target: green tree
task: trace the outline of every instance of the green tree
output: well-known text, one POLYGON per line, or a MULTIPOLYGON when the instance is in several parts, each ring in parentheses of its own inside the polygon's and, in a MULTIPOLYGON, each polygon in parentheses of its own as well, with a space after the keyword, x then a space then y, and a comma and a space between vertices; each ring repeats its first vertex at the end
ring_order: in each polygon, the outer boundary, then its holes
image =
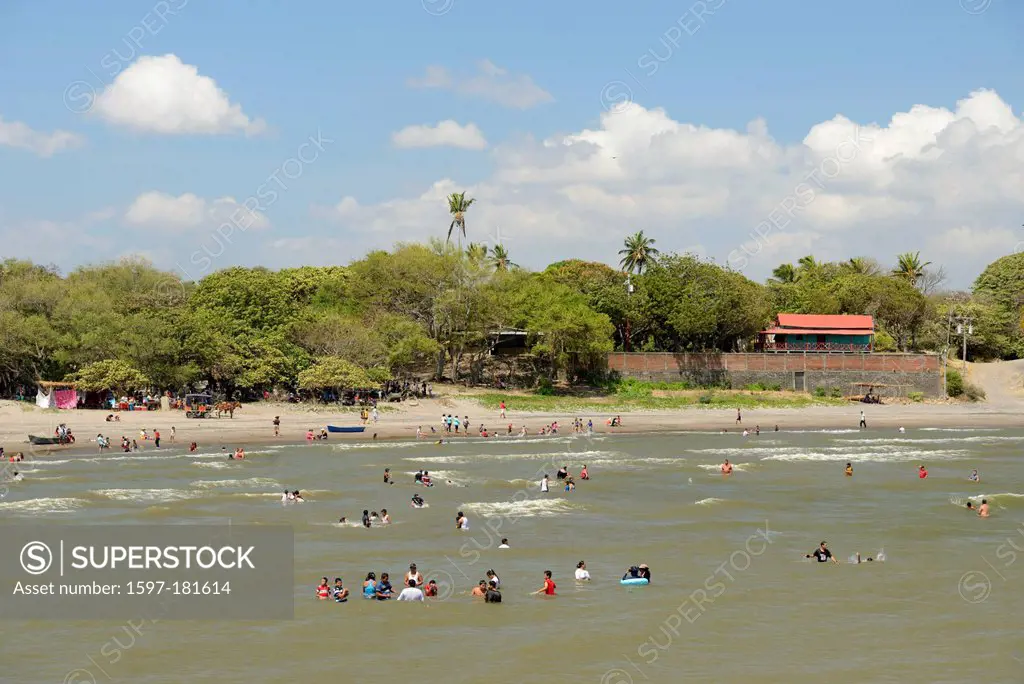
POLYGON ((790 284, 796 282, 798 275, 797 271, 790 262, 781 264, 772 271, 774 281, 783 284, 790 284))
POLYGON ((123 360, 109 359, 89 364, 68 376, 67 380, 75 382, 79 388, 89 391, 112 391, 120 397, 130 391, 143 389, 149 384, 149 379, 137 369, 123 360))
POLYGON ((897 265, 893 270, 893 275, 904 278, 912 285, 916 287, 919 281, 925 274, 925 270, 932 262, 922 262, 920 258, 920 252, 906 252, 897 256, 897 265))
POLYGON ((645 236, 642 230, 625 238, 623 249, 618 252, 621 257, 620 265, 625 272, 641 274, 657 260, 659 252, 654 246, 656 240, 645 236))
POLYGON ((513 263, 510 259, 509 253, 503 245, 499 244, 491 248, 491 263, 495 270, 501 272, 517 267, 517 264, 513 263))
POLYGON ((452 219, 447 235, 446 242, 450 241, 452 232, 457 228, 460 229, 461 239, 466 239, 466 223, 465 218, 469 208, 477 201, 473 198, 467 198, 465 192, 449 194, 447 198, 449 209, 449 213, 452 219))
POLYGON ((322 357, 315 360, 314 364, 298 374, 298 385, 300 389, 307 390, 369 389, 378 385, 366 370, 346 360, 335 357, 322 357))

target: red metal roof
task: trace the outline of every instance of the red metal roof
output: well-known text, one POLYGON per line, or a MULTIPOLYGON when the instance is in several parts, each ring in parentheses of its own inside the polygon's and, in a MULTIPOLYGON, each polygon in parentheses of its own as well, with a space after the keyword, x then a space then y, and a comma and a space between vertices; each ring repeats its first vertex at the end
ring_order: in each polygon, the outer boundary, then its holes
POLYGON ((780 328, 776 327, 761 331, 761 334, 790 334, 794 335, 813 334, 819 334, 824 335, 828 334, 839 335, 869 335, 873 334, 872 330, 863 328, 849 329, 827 328, 780 328))
POLYGON ((811 332, 830 331, 851 334, 855 331, 861 334, 873 332, 873 317, 869 315, 820 315, 779 313, 777 327, 782 328, 802 329, 811 332))

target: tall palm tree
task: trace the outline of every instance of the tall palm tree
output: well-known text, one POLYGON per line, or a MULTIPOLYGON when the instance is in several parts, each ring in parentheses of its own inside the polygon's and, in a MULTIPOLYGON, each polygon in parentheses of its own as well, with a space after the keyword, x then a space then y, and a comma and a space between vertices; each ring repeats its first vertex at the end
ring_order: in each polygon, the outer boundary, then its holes
POLYGON ((503 272, 508 270, 517 266, 517 264, 511 262, 508 252, 504 246, 499 244, 495 246, 491 249, 491 253, 490 260, 496 271, 503 272))
POLYGON ((810 272, 815 270, 820 266, 813 256, 814 255, 808 255, 800 258, 798 261, 798 268, 804 272, 810 272))
POLYGON ((780 283, 794 283, 798 278, 797 270, 789 263, 783 263, 777 267, 772 271, 773 279, 774 280, 780 283))
POLYGON ((849 272, 860 275, 877 275, 878 271, 878 267, 874 260, 863 257, 855 257, 848 260, 843 266, 849 272))
POLYGON ((620 261, 620 266, 627 272, 640 274, 656 261, 656 257, 661 253, 653 246, 657 240, 646 237, 642 230, 624 239, 624 249, 617 252, 623 257, 620 261))
POLYGON ((461 238, 466 238, 466 232, 465 215, 476 199, 472 198, 467 198, 465 192, 450 194, 447 198, 449 206, 449 212, 452 217, 452 221, 447 235, 446 242, 450 240, 453 231, 457 226, 461 231, 461 238))
POLYGON ((897 276, 906 278, 912 285, 916 286, 921 277, 925 275, 925 268, 931 264, 931 262, 926 262, 922 263, 920 259, 920 252, 911 253, 908 252, 898 255, 897 267, 893 269, 893 274, 897 276))

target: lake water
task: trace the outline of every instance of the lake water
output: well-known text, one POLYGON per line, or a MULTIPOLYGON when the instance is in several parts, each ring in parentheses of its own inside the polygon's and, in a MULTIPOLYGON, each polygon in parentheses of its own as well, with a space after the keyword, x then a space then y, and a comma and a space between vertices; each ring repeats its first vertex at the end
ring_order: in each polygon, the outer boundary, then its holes
POLYGON ((797 679, 836 682, 1024 682, 1024 637, 1021 632, 1024 531, 1024 431, 956 430, 782 432, 746 437, 705 433, 473 440, 452 443, 336 443, 255 449, 244 462, 229 463, 218 450, 189 455, 180 450, 97 456, 58 454, 22 466, 26 478, 0 500, 0 525, 66 521, 78 524, 283 523, 295 527, 295 620, 274 622, 160 622, 128 636, 121 622, 7 622, 3 634, 0 680, 14 682, 462 682, 791 682, 797 679), (352 600, 343 605, 312 598, 320 576, 341 576, 355 592, 370 569, 400 579, 411 561, 441 585, 441 599, 422 604, 352 600), (493 567, 503 582, 504 603, 488 606, 465 595, 493 567), (394 521, 389 527, 338 526, 339 515, 358 522, 362 510, 388 508, 394 521), (569 465, 573 475, 586 463, 593 478, 566 494, 553 480, 558 465, 569 465), (636 589, 618 585, 625 568, 641 562, 652 567, 653 585, 636 589), (823 538, 844 563, 837 566, 802 560, 823 538), (964 510, 966 498, 983 496, 992 504, 992 518, 984 520, 964 510), (530 596, 552 569, 559 593, 553 600, 530 596), (582 558, 594 579, 588 586, 573 583, 573 569, 582 558), (438 486, 427 489, 413 484, 413 471, 430 469, 438 486), (306 504, 281 505, 282 488, 302 489, 306 504), (846 563, 853 553, 874 557, 884 548, 885 562, 846 563), (736 473, 725 479, 717 470, 724 457, 736 463, 736 473), (552 475, 552 492, 542 495, 537 484, 543 471, 552 475), (469 531, 454 529, 458 509, 470 517, 469 531), (418 490, 430 507, 413 510, 408 500, 418 490), (399 483, 383 485, 383 468, 390 467, 399 483), (973 467, 981 470, 981 485, 966 480, 973 467), (930 477, 918 480, 918 464, 926 464, 930 477), (846 461, 854 465, 854 477, 843 477, 846 461), (117 637, 116 663, 108 646, 117 637), (496 548, 508 536, 512 549, 496 548))

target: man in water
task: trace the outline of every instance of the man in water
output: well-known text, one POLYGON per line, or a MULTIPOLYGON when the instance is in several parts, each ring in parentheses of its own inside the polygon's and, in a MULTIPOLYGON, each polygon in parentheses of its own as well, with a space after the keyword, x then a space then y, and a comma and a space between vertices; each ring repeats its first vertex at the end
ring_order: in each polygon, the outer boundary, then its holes
POLYGON ((408 586, 401 591, 397 598, 398 601, 424 601, 425 596, 423 591, 418 588, 418 584, 416 580, 408 580, 408 586))
POLYGON ((980 477, 977 469, 973 469, 971 474, 968 480, 976 483, 980 483, 980 477))
POLYGON ((486 592, 486 581, 481 579, 476 587, 474 587, 470 594, 475 597, 481 597, 485 596, 486 592))
POLYGON ((390 484, 392 483, 391 478, 390 468, 385 468, 384 473, 384 483, 386 484, 390 484))
POLYGON ((845 471, 845 475, 849 477, 853 477, 853 469, 852 465, 849 461, 846 465, 845 471))
POLYGON ((498 587, 492 583, 487 586, 484 595, 484 599, 485 603, 498 603, 502 602, 502 596, 498 587))
POLYGON ((978 514, 981 517, 989 517, 989 506, 986 499, 983 499, 980 506, 978 514))
POLYGON ((347 601, 349 594, 348 589, 343 587, 343 584, 341 578, 335 578, 333 592, 333 597, 335 601, 339 603, 347 601))
POLYGON ((967 501, 966 505, 966 509, 972 511, 976 510, 975 509, 973 505, 973 502, 969 501, 967 501))
POLYGON ((928 473, 923 464, 919 466, 919 479, 924 479, 928 477, 928 473))
POLYGON ((424 500, 417 494, 413 494, 411 501, 411 506, 418 508, 422 508, 424 505, 424 500))
POLYGON ((722 474, 726 474, 727 475, 733 473, 733 466, 727 458, 723 464, 722 463, 721 470, 722 474))
POLYGON ((502 538, 501 543, 498 548, 501 549, 509 549, 510 547, 508 543, 508 539, 506 538, 502 538))
POLYGON ((820 563, 828 562, 830 560, 834 563, 838 564, 839 562, 832 554, 830 550, 827 547, 827 542, 822 541, 817 549, 816 549, 810 554, 805 555, 805 558, 811 558, 813 557, 820 563))
POLYGON ((423 579, 422 574, 418 572, 416 563, 412 563, 409 567, 409 571, 405 574, 404 581, 405 586, 419 586, 423 584, 423 579))

